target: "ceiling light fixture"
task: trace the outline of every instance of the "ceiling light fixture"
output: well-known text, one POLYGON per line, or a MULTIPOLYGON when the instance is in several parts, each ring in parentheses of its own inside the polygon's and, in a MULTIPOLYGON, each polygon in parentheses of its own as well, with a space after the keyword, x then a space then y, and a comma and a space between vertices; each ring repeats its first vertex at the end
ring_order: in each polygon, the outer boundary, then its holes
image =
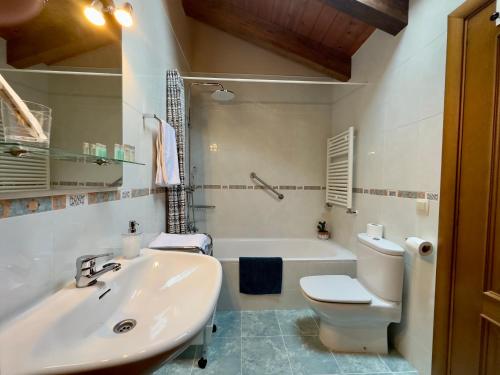
POLYGON ((121 6, 115 8, 113 14, 118 23, 125 27, 130 27, 133 25, 132 10, 132 6, 131 4, 127 2, 121 6))
POLYGON ((117 22, 121 25, 125 27, 131 27, 133 24, 133 20, 132 13, 133 9, 131 4, 127 2, 120 6, 115 6, 113 0, 93 0, 90 5, 86 6, 84 10, 84 13, 88 20, 95 25, 99 26, 103 26, 106 21, 104 15, 106 13, 113 14, 117 22))
POLYGON ((103 12, 103 6, 102 2, 98 0, 94 0, 90 5, 85 7, 84 12, 85 15, 90 22, 97 26, 102 26, 105 24, 105 20, 103 12))

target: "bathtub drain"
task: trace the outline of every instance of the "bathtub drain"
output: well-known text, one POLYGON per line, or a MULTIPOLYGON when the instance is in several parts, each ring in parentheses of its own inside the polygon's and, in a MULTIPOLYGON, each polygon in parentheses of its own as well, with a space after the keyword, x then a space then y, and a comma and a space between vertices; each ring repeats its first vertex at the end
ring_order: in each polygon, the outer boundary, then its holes
POLYGON ((136 325, 137 324, 136 320, 132 319, 126 319, 121 321, 114 326, 113 331, 118 334, 120 334, 128 332, 133 329, 136 325))

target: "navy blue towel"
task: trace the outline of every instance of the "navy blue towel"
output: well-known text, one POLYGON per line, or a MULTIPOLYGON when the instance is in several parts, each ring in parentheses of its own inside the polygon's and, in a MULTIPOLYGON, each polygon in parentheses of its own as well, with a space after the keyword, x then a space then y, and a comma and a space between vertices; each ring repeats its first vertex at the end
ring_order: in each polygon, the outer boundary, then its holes
POLYGON ((240 286, 240 293, 256 295, 273 294, 281 294, 282 286, 283 260, 279 257, 239 257, 239 264, 240 286))

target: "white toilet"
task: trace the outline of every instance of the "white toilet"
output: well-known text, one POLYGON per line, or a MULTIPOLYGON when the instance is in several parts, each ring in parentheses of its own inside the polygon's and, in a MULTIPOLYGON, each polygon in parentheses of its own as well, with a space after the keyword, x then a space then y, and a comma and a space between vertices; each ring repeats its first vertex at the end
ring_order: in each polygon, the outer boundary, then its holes
POLYGON ((320 316, 320 327, 319 336, 322 343, 331 350, 343 352, 358 352, 387 353, 388 349, 387 328, 391 322, 400 322, 404 267, 404 249, 394 243, 384 239, 373 238, 362 232, 358 237, 357 258, 357 279, 342 275, 326 275, 305 277, 300 280, 300 285, 304 296, 310 306, 320 316))

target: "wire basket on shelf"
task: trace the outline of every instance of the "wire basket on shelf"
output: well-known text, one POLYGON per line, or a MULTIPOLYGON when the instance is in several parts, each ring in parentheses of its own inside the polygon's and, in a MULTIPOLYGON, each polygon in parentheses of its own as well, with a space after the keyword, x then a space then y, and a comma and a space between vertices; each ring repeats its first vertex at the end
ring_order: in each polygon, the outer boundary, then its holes
POLYGON ((43 132, 46 136, 48 140, 41 141, 34 136, 26 124, 21 120, 19 116, 6 101, 0 98, 0 141, 22 143, 34 143, 48 147, 50 146, 50 134, 52 117, 51 114, 51 108, 35 102, 25 101, 24 102, 33 115, 41 125, 43 132))

